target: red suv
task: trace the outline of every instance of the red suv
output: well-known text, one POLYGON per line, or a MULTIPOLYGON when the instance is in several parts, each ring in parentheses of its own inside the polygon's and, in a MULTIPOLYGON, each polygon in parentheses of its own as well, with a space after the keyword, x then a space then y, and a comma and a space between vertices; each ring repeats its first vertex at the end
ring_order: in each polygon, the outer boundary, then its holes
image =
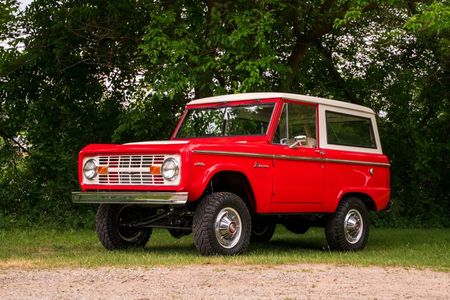
POLYGON ((282 93, 250 93, 213 97, 191 101, 187 106, 170 140, 132 143, 120 145, 94 144, 86 146, 79 154, 79 180, 82 192, 73 192, 72 198, 74 203, 98 203, 96 230, 101 243, 108 249, 143 247, 148 241, 154 228, 167 229, 175 239, 191 233, 198 251, 203 255, 218 254, 234 255, 245 251, 250 241, 270 241, 277 223, 296 233, 304 233, 312 226, 323 226, 330 249, 347 251, 360 250, 366 245, 369 230, 368 211, 382 211, 390 206, 390 185, 389 160, 382 152, 374 113, 370 108, 344 102, 308 96, 282 93))

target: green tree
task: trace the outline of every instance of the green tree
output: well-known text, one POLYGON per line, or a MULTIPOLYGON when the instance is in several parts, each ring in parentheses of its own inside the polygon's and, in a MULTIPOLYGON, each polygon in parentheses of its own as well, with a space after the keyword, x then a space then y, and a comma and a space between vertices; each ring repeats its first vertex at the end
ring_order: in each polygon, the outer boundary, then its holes
POLYGON ((394 213, 377 221, 395 225, 450 226, 448 190, 450 174, 447 159, 449 151, 449 5, 448 1, 381 0, 259 1, 114 1, 36 0, 23 12, 19 12, 16 0, 5 0, 0 5, 0 40, 8 41, 9 47, 0 47, 0 159, 2 166, 0 177, 0 213, 12 220, 23 214, 33 222, 48 218, 60 223, 84 224, 85 208, 72 206, 69 192, 77 187, 76 176, 77 153, 86 143, 116 142, 168 138, 185 104, 189 99, 228 93, 262 91, 285 91, 333 98, 370 106, 378 112, 384 149, 392 161, 392 195, 397 204, 394 213))
POLYGON ((149 12, 139 2, 119 1, 63 1, 35 0, 21 16, 19 26, 26 34, 16 38, 16 45, 23 45, 23 49, 9 49, 0 63, 1 76, 0 87, 1 110, 0 133, 5 142, 22 135, 30 155, 23 159, 21 168, 0 177, 1 194, 0 205, 3 215, 14 215, 18 217, 25 213, 31 222, 48 219, 61 223, 79 222, 73 214, 81 208, 74 208, 70 201, 70 191, 77 188, 77 154, 82 147, 89 143, 109 142, 115 129, 124 106, 131 98, 139 72, 137 50, 149 12))

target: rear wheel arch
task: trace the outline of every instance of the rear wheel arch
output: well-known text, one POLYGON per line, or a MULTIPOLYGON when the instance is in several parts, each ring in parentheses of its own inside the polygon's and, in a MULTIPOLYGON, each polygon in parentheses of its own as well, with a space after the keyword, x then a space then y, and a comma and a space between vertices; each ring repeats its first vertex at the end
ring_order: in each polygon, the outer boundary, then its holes
POLYGON ((370 196, 364 193, 358 192, 348 192, 343 195, 337 204, 336 208, 342 202, 352 198, 357 198, 361 200, 365 205, 368 211, 376 211, 377 209, 375 202, 370 196))

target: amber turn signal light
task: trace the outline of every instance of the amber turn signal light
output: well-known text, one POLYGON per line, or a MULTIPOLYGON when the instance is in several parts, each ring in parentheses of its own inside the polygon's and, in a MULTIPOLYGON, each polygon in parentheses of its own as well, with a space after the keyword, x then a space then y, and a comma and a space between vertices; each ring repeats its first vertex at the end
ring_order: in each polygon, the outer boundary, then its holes
POLYGON ((161 173, 161 167, 159 166, 150 166, 150 173, 153 175, 160 175, 161 173))
POLYGON ((99 166, 97 172, 98 170, 98 174, 103 174, 103 175, 108 173, 108 167, 106 166, 99 166))

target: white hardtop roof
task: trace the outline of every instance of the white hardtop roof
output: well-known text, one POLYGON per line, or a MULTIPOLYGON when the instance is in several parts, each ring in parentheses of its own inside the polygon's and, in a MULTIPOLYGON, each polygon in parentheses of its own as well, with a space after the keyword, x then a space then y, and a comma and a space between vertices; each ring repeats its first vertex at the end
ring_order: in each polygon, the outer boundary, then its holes
POLYGON ((188 105, 193 105, 215 103, 236 101, 255 100, 275 98, 280 98, 302 102, 310 103, 314 103, 353 110, 374 114, 373 110, 367 107, 346 102, 316 97, 311 96, 287 93, 269 92, 265 92, 263 93, 246 93, 225 95, 205 98, 194 100, 188 103, 188 105))

